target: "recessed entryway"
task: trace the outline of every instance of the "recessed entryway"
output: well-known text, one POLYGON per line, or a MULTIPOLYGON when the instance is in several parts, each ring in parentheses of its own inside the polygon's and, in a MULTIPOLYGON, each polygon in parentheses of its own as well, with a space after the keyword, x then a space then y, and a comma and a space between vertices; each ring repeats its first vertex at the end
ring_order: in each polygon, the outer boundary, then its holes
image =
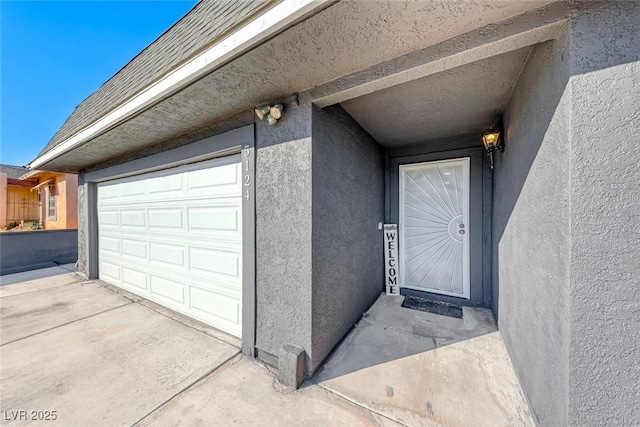
POLYGON ((313 381, 327 390, 384 415, 394 421, 406 426, 522 426, 533 427, 534 423, 522 393, 501 336, 489 309, 463 307, 464 316, 460 319, 400 307, 404 297, 382 295, 341 343, 315 377, 313 381))

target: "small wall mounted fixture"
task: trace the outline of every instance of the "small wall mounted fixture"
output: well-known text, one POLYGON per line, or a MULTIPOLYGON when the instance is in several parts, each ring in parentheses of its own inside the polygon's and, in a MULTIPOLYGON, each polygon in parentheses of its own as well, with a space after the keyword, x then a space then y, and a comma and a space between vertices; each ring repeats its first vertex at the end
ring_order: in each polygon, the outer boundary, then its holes
POLYGON ((255 109, 255 113, 258 119, 260 120, 264 120, 267 115, 269 114, 270 108, 269 106, 263 106, 255 109))
POLYGON ((500 138, 500 132, 492 127, 487 130, 488 131, 483 134, 482 139, 484 147, 490 159, 490 165, 492 170, 494 167, 494 158, 493 156, 496 150, 503 152, 504 150, 504 145, 500 138))
POLYGON ((260 120, 264 120, 266 119, 269 125, 272 126, 276 124, 278 120, 282 117, 282 113, 285 107, 281 104, 276 104, 272 106, 266 105, 255 109, 256 117, 260 120))

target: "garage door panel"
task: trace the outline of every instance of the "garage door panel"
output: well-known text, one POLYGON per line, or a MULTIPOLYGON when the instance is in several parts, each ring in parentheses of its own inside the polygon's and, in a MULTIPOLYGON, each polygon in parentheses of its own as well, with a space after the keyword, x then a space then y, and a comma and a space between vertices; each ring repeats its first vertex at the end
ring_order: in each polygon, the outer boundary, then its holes
POLYGON ((225 189, 225 187, 234 187, 240 184, 239 175, 240 163, 225 165, 216 168, 204 169, 188 172, 188 189, 193 190, 204 191, 222 194, 234 190, 230 188, 225 189))
POLYGON ((215 205, 223 205, 227 204, 236 205, 242 202, 239 191, 232 194, 222 195, 213 195, 204 193, 198 194, 191 193, 172 195, 168 195, 156 194, 152 196, 147 194, 142 196, 143 200, 133 198, 129 200, 108 201, 108 202, 98 201, 103 209, 121 209, 125 208, 134 209, 143 209, 155 207, 169 208, 170 207, 179 207, 196 206, 204 202, 208 207, 210 202, 214 201, 215 205))
POLYGON ((125 256, 131 257, 139 261, 147 260, 147 242, 140 240, 125 239, 121 239, 122 255, 125 256))
MULTIPOLYGON (((122 228, 145 229, 151 232, 163 233, 168 230, 179 231, 188 229, 214 233, 225 232, 225 236, 234 235, 241 239, 241 201, 211 206, 211 201, 207 207, 206 201, 199 200, 196 206, 176 207, 164 206, 160 208, 150 208, 146 209, 126 207, 119 211, 105 211, 101 213, 100 224, 104 226, 110 226, 122 228)), ((182 201, 183 205, 189 201, 182 201)))
POLYGON ((100 263, 100 269, 101 275, 116 281, 119 283, 120 281, 120 265, 103 260, 100 263))
POLYGON ((184 268, 185 268, 185 247, 172 244, 156 243, 152 242, 149 244, 150 250, 150 262, 162 264, 166 263, 184 268))
POLYGON ((179 266, 168 264, 142 264, 130 259, 118 259, 110 258, 106 260, 110 263, 119 262, 123 269, 126 268, 131 270, 140 272, 149 276, 155 276, 183 284, 188 287, 193 286, 208 289, 227 296, 231 298, 241 299, 242 287, 241 278, 218 274, 205 271, 193 270, 187 271, 179 266))
POLYGON ((233 237, 225 238, 227 236, 212 241, 205 236, 200 236, 197 238, 185 238, 183 234, 173 234, 169 233, 159 234, 154 234, 135 232, 133 230, 117 231, 110 230, 100 235, 100 245, 103 250, 103 239, 118 240, 121 248, 121 254, 129 255, 138 258, 145 259, 150 244, 152 243, 176 245, 189 247, 202 247, 223 252, 230 252, 241 254, 242 250, 242 241, 233 237), (126 238, 121 237, 122 233, 127 234, 126 238))
POLYGON ((169 195, 182 194, 184 191, 184 177, 181 173, 177 175, 161 176, 154 179, 148 179, 148 191, 150 196, 161 197, 166 197, 169 195))
POLYGON ((193 230, 216 232, 221 231, 234 231, 240 233, 240 206, 215 206, 213 207, 196 207, 188 208, 188 216, 189 228, 193 230))
POLYGON ((242 288, 241 283, 236 280, 227 277, 210 275, 198 274, 191 274, 189 280, 189 286, 193 286, 211 290, 215 292, 240 301, 242 294, 242 288))
POLYGON ((237 300, 208 290, 196 287, 190 287, 190 294, 191 308, 199 311, 202 315, 216 317, 223 319, 234 324, 240 323, 240 305, 237 300))
POLYGON ((126 229, 127 238, 120 238, 116 233, 111 233, 107 235, 109 237, 118 238, 122 241, 121 245, 123 252, 130 252, 134 255, 143 249, 141 247, 144 243, 147 247, 151 243, 158 243, 199 247, 204 246, 208 248, 218 249, 222 251, 235 252, 241 253, 242 249, 242 241, 232 237, 226 238, 217 238, 215 242, 207 239, 207 236, 201 236, 198 238, 186 238, 181 234, 168 232, 163 234, 136 233, 126 229))
POLYGON ((124 209, 120 211, 120 226, 123 228, 141 228, 146 227, 147 222, 146 219, 146 213, 144 209, 124 209))
POLYGON ((179 281, 153 275, 150 275, 150 290, 151 296, 160 298, 161 299, 167 299, 175 303, 185 306, 185 284, 179 281))
POLYGON ((241 171, 238 155, 230 159, 220 159, 114 181, 98 185, 98 199, 100 278, 108 282, 240 337, 241 327, 242 275, 242 222, 241 171))
POLYGON ((124 183, 119 186, 119 198, 123 201, 133 198, 139 199, 135 196, 140 196, 145 194, 147 190, 146 187, 146 181, 137 181, 133 182, 124 183))
POLYGON ((110 252, 117 254, 120 254, 120 239, 116 237, 102 236, 99 243, 102 250, 110 252))
POLYGON ((110 202, 119 199, 119 189, 117 186, 109 185, 101 186, 101 190, 98 195, 98 199, 101 204, 109 203, 110 202))
POLYGON ((190 257, 190 269, 219 274, 236 278, 240 278, 240 254, 225 252, 197 247, 191 247, 189 251, 190 257))
POLYGON ((183 215, 183 208, 174 208, 170 209, 148 209, 149 227, 149 231, 161 231, 166 228, 183 230, 184 226, 183 215))
MULTIPOLYGON (((104 274, 109 272, 110 280, 108 282, 126 289, 141 296, 152 299, 152 295, 148 293, 144 294, 139 291, 144 288, 132 280, 124 277, 124 271, 135 272, 149 277, 154 276, 166 279, 174 282, 181 283, 187 287, 198 287, 211 290, 217 293, 233 299, 241 300, 242 288, 241 279, 219 274, 216 274, 204 271, 192 270, 185 274, 185 270, 181 268, 166 264, 160 265, 152 265, 152 268, 148 268, 149 264, 142 264, 131 259, 112 257, 104 257, 101 261, 101 270, 103 264, 107 263, 107 270, 100 272, 101 279, 104 279, 104 274), (116 268, 115 273, 111 269, 116 268)), ((151 280, 147 278, 147 283, 151 280)))
POLYGON ((148 275, 144 272, 139 271, 125 267, 122 267, 122 283, 144 291, 148 291, 148 275))
POLYGON ((99 222, 102 227, 115 226, 120 226, 119 217, 119 211, 101 211, 99 214, 99 222))

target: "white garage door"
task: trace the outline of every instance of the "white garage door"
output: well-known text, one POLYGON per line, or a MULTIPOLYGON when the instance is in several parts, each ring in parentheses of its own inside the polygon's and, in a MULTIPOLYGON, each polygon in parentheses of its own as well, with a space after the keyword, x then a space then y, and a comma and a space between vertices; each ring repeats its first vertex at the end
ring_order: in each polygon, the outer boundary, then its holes
POLYGON ((102 183, 98 185, 99 271, 100 279, 239 337, 241 333, 242 261, 241 169, 238 155, 102 183))

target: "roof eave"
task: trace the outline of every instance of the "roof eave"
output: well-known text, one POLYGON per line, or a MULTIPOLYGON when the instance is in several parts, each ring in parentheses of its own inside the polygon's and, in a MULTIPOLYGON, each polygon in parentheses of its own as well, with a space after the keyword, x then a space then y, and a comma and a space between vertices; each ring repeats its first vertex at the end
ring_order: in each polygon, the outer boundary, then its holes
POLYGON ((167 97, 214 70, 230 59, 244 53, 263 41, 285 29, 299 19, 334 1, 335 0, 284 0, 245 24, 197 56, 149 86, 132 98, 66 140, 40 155, 27 166, 31 169, 35 169, 94 138, 135 115, 149 108, 157 102, 167 97))

